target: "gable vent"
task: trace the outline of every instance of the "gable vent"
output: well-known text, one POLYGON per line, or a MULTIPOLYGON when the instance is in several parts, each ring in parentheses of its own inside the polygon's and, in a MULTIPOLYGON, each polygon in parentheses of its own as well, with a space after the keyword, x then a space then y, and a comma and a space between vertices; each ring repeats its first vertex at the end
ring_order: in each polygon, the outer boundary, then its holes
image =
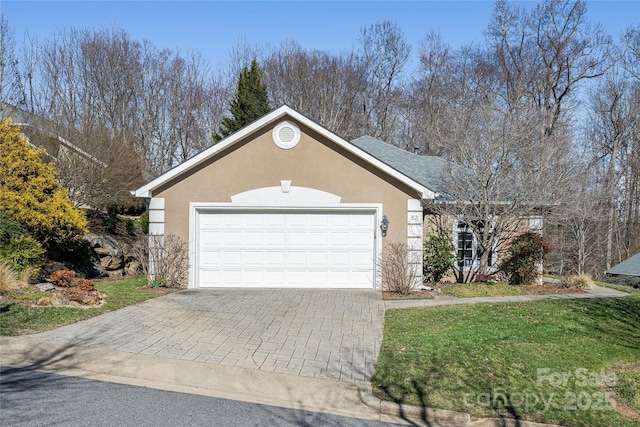
POLYGON ((272 135, 274 142, 277 146, 283 149, 290 149, 294 147, 299 143, 300 139, 300 131, 298 127, 293 123, 286 121, 284 121, 275 126, 272 135))

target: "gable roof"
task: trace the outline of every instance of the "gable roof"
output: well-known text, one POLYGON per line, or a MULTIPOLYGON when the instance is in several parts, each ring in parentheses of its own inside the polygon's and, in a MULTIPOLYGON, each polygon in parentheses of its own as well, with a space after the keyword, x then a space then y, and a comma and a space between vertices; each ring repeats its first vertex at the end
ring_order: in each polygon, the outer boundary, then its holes
POLYGON ((640 252, 617 265, 606 271, 606 274, 619 275, 636 276, 640 277, 640 252))
POLYGON ((411 178, 437 193, 436 197, 446 193, 445 182, 444 178, 448 162, 442 158, 434 156, 423 156, 411 153, 398 147, 377 139, 370 136, 366 135, 351 141, 351 143, 385 163, 407 176, 411 178))
POLYGON ((224 139, 143 186, 131 193, 137 197, 148 198, 153 197, 154 190, 175 179, 205 162, 218 153, 230 147, 264 127, 277 121, 283 120, 287 117, 299 123, 324 137, 385 173, 397 179, 401 182, 416 190, 417 194, 422 200, 434 199, 438 192, 424 182, 418 180, 395 167, 390 163, 382 161, 376 156, 343 139, 306 117, 285 105, 271 112, 224 139))

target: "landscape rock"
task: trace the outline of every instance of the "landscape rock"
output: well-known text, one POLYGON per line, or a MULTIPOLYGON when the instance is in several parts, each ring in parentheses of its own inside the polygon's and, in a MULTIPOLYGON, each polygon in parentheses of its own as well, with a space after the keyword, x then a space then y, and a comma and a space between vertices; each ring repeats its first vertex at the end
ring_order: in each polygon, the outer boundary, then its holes
POLYGON ((68 305, 69 303, 69 299, 61 292, 56 292, 51 295, 50 299, 50 303, 51 305, 60 306, 68 305))
POLYGON ((119 277, 127 275, 137 275, 141 273, 142 267, 139 262, 135 259, 131 244, 118 242, 114 237, 107 235, 100 235, 90 234, 83 238, 93 253, 93 270, 92 277, 119 277))
POLYGON ((116 257, 122 257, 123 253, 122 249, 120 245, 113 237, 106 235, 98 236, 100 235, 88 235, 84 238, 90 245, 95 252, 99 254, 108 255, 116 257))
POLYGON ((132 245, 126 244, 122 247, 123 255, 123 256, 125 263, 129 263, 135 261, 135 256, 131 246, 132 245))
POLYGON ((141 272, 142 270, 142 266, 139 262, 135 261, 131 261, 126 265, 125 269, 127 274, 131 275, 135 275, 141 272))
POLYGON ((124 265, 124 261, 122 257, 108 255, 100 258, 100 263, 103 268, 107 271, 112 271, 119 270, 123 269, 124 265))
POLYGON ((42 282, 44 283, 39 283, 34 286, 39 289, 42 292, 50 291, 55 289, 55 286, 52 284, 48 282, 42 282))

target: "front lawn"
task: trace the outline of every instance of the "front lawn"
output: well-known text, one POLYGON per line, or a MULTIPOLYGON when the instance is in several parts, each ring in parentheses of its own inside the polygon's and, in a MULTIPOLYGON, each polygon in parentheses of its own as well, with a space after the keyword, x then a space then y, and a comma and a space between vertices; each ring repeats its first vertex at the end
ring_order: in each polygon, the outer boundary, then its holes
POLYGON ((506 283, 496 282, 491 282, 487 283, 478 283, 456 284, 446 285, 441 287, 441 293, 461 298, 482 297, 507 296, 532 295, 553 295, 583 293, 586 290, 575 288, 566 288, 559 284, 546 283, 541 285, 510 285, 506 283))
POLYGON ((376 394, 387 400, 466 412, 483 416, 501 416, 573 426, 589 425, 594 426, 637 426, 640 419, 637 400, 640 396, 638 373, 640 357, 640 291, 626 290, 631 296, 619 298, 560 300, 449 306, 413 309, 393 309, 386 312, 384 338, 373 382, 376 394), (615 410, 609 400, 609 396, 622 404, 615 410))
POLYGON ((151 289, 147 287, 147 279, 142 277, 113 281, 96 282, 94 287, 107 295, 107 302, 101 306, 84 308, 80 307, 32 306, 36 298, 44 295, 40 293, 34 292, 20 295, 23 303, 0 301, 0 335, 7 336, 21 335, 39 332, 51 329, 101 314, 130 305, 138 303, 147 299, 166 294, 167 289, 151 289))

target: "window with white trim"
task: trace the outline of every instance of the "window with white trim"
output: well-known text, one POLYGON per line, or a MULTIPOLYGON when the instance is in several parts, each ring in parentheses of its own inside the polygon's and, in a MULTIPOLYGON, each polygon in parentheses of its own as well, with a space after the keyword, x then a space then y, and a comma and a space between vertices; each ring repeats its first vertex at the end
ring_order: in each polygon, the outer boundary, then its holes
MULTIPOLYGON (((478 241, 471 228, 467 223, 459 221, 456 227, 456 250, 458 271, 468 271, 473 269, 479 267, 479 260, 478 241)), ((488 258, 488 266, 493 268, 496 264, 496 242, 494 242, 494 247, 489 251, 488 258)), ((478 229, 480 233, 484 233, 485 228, 480 220, 474 222, 474 226, 478 229)))
POLYGON ((469 270, 475 264, 475 247, 474 236, 468 224, 459 221, 457 228, 457 252, 458 268, 461 270, 469 270))

